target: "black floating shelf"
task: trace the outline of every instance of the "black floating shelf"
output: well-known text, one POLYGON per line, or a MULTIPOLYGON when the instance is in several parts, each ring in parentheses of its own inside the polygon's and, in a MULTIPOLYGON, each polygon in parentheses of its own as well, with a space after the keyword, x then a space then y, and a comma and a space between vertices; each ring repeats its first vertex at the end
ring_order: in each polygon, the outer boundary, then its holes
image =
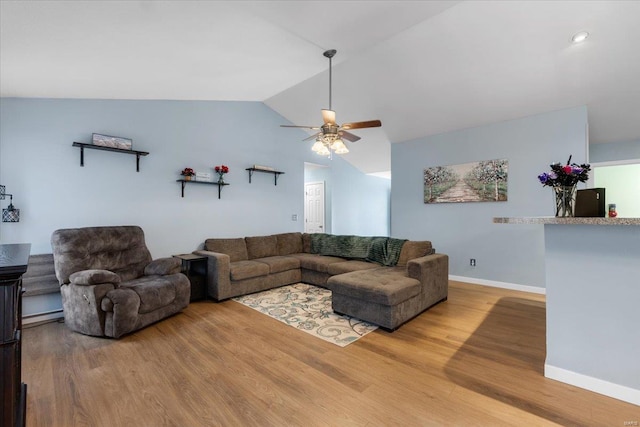
POLYGON ((136 155, 136 171, 139 172, 139 164, 140 156, 146 156, 150 153, 148 152, 132 150, 101 146, 85 143, 73 142, 72 146, 80 148, 80 166, 84 167, 84 148, 91 149, 128 154, 132 155, 136 155))
POLYGON ((274 174, 274 185, 277 185, 277 182, 279 175, 286 173, 281 171, 271 170, 259 169, 251 167, 252 168, 246 168, 246 169, 249 173, 249 183, 251 183, 251 179, 254 172, 269 173, 274 174))
POLYGON ((223 186, 231 185, 228 183, 222 183, 210 181, 203 181, 191 180, 179 179, 175 181, 177 182, 181 182, 182 192, 181 194, 184 199, 184 190, 187 183, 204 184, 213 185, 217 185, 218 187, 218 197, 220 200, 221 196, 221 190, 223 186))

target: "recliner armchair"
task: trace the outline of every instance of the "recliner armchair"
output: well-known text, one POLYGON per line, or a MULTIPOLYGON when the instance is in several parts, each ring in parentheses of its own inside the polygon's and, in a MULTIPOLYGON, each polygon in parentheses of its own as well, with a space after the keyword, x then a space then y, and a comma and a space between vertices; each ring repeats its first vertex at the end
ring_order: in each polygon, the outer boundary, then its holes
POLYGON ((51 237, 56 277, 60 283, 65 323, 72 330, 88 335, 118 338, 176 313, 189 305, 190 283, 187 277, 180 272, 180 261, 176 258, 161 258, 153 260, 145 243, 143 230, 136 226, 108 226, 56 230, 51 237))

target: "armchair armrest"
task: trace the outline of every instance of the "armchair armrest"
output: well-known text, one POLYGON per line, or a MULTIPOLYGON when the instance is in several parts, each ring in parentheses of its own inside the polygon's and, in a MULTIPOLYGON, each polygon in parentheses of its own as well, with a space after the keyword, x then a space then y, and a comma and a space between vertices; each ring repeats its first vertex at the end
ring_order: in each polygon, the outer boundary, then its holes
POLYGON ((121 282, 121 279, 118 274, 107 270, 95 269, 88 270, 84 270, 73 273, 69 277, 70 283, 76 285, 88 286, 109 283, 116 284, 121 282))
POLYGON ((228 296, 230 285, 230 256, 226 254, 203 250, 192 251, 195 254, 207 257, 207 291, 208 295, 218 301, 228 298, 228 296))
POLYGON ((176 258, 170 257, 164 258, 159 258, 150 262, 144 269, 144 275, 168 275, 178 273, 180 272, 181 264, 180 260, 176 258))

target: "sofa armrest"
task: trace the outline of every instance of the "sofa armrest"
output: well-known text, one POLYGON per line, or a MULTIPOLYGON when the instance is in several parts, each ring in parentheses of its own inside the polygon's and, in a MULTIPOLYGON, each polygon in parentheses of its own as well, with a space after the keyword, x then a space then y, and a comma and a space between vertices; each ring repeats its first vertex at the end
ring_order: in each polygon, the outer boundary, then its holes
POLYGON ((192 252, 195 254, 207 257, 207 291, 208 295, 218 301, 225 298, 221 296, 225 294, 224 290, 230 287, 230 266, 231 260, 230 256, 222 253, 203 250, 199 250, 192 252))
POLYGON ((84 270, 73 273, 69 276, 70 284, 84 286, 88 286, 106 283, 116 284, 121 282, 121 279, 118 274, 107 270, 97 269, 92 269, 88 270, 84 270))
POLYGON ((181 268, 181 262, 178 258, 170 257, 163 258, 159 258, 152 261, 145 267, 144 271, 144 275, 167 275, 179 273, 181 268))
POLYGON ((422 286, 422 292, 429 295, 429 300, 433 300, 433 303, 446 299, 448 295, 448 256, 444 254, 440 254, 436 253, 411 260, 407 262, 407 273, 409 277, 419 280, 422 286))

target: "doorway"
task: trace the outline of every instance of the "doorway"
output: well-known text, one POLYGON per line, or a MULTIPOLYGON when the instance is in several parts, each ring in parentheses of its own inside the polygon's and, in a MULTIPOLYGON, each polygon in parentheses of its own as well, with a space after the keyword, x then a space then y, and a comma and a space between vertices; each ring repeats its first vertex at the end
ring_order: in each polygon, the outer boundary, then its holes
POLYGON ((304 211, 304 219, 305 223, 304 230, 305 233, 325 233, 325 182, 310 182, 305 184, 304 211))

